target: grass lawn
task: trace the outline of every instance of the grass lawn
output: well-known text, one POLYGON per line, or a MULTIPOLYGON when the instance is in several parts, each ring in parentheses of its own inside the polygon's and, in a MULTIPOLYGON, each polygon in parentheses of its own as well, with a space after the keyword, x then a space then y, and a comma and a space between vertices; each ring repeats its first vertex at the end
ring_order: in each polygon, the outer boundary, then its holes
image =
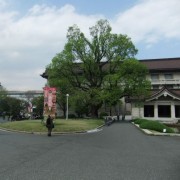
MULTIPOLYGON (((67 120, 63 120, 57 119, 54 121, 55 127, 53 130, 53 132, 73 132, 84 131, 94 129, 98 127, 99 126, 104 124, 104 121, 99 119, 98 120, 92 119, 84 120, 86 119, 74 120, 69 119, 67 120)), ((47 132, 47 129, 44 123, 41 123, 41 120, 26 120, 22 121, 16 121, 4 123, 0 123, 0 128, 4 128, 14 130, 24 131, 31 132, 47 132)))

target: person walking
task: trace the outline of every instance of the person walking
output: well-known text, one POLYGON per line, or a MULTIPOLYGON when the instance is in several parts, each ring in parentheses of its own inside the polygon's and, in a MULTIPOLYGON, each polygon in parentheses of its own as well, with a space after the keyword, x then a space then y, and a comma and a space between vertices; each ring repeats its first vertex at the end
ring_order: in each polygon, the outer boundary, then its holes
POLYGON ((48 117, 46 121, 46 126, 48 130, 48 136, 51 136, 52 129, 54 128, 53 120, 49 114, 48 117))

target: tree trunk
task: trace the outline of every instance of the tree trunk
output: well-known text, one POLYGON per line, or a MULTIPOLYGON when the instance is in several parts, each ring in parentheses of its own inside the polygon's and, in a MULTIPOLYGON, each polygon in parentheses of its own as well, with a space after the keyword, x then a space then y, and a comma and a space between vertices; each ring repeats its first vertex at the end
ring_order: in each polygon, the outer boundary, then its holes
POLYGON ((63 116, 65 119, 66 115, 66 110, 63 110, 63 116))
POLYGON ((109 115, 112 116, 112 106, 110 104, 109 115))
POLYGON ((94 118, 98 118, 98 111, 99 107, 94 105, 92 105, 91 108, 91 117, 94 118))
POLYGON ((66 115, 66 103, 61 103, 63 104, 59 104, 60 108, 63 112, 63 116, 65 119, 66 115))

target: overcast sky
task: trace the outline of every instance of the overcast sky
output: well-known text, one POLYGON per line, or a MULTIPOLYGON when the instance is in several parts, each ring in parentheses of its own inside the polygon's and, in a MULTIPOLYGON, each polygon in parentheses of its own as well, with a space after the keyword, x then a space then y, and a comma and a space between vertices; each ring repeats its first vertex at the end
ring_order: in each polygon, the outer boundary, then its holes
POLYGON ((44 71, 46 67, 51 61, 54 56, 62 50, 66 41, 66 35, 68 27, 76 23, 87 36, 89 32, 89 27, 93 26, 99 19, 107 19, 111 25, 113 33, 126 34, 130 37, 139 51, 136 58, 140 59, 163 58, 180 57, 180 0, 88 0, 90 1, 82 0, 0 0, 0 83, 8 90, 41 90, 47 81, 40 76, 44 71))

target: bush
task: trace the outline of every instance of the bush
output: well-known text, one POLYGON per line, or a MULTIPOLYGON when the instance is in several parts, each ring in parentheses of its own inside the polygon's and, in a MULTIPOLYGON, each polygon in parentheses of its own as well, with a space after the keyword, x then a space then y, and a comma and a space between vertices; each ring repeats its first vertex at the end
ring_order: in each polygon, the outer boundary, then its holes
POLYGON ((103 119, 104 116, 108 116, 108 113, 104 112, 101 112, 99 116, 101 120, 102 119, 103 119))
POLYGON ((163 132, 163 129, 166 129, 166 132, 169 133, 174 133, 174 130, 161 123, 157 121, 153 121, 147 120, 139 124, 140 128, 154 130, 159 132, 163 132))
POLYGON ((150 120, 142 119, 136 119, 134 120, 133 120, 135 124, 138 124, 139 125, 145 122, 149 121, 150 120))
POLYGON ((71 119, 76 118, 76 115, 74 114, 70 114, 69 113, 68 118, 73 118, 71 119))

